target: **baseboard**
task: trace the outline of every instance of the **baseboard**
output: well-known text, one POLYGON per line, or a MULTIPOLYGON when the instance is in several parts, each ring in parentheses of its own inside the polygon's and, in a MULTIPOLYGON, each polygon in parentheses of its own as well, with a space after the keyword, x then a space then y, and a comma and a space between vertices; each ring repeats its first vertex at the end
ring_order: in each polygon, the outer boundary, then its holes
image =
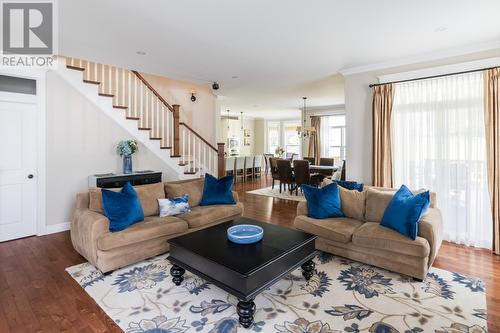
POLYGON ((64 222, 66 223, 62 223, 51 225, 47 225, 45 229, 45 235, 51 234, 59 232, 66 231, 70 229, 70 222, 64 222))

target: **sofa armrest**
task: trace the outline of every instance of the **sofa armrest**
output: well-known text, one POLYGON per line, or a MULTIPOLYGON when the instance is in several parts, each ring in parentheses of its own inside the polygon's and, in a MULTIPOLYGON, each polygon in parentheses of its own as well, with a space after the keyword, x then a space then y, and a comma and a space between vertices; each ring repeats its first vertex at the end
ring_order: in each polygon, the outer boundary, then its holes
POLYGON ((307 202, 303 201, 302 201, 298 203, 297 208, 297 216, 303 215, 307 216, 307 202))
POLYGON ((84 257, 92 264, 96 267, 97 259, 97 240, 104 234, 109 232, 109 221, 107 217, 102 214, 92 211, 87 208, 77 208, 73 215, 70 231, 72 243, 76 251, 80 253, 84 257))
POLYGON ((438 208, 429 208, 425 214, 424 214, 419 222, 418 236, 425 238, 429 243, 430 247, 430 251, 428 263, 428 266, 431 267, 433 262, 436 257, 442 242, 443 236, 443 228, 441 212, 438 208))
POLYGON ((236 202, 239 202, 239 196, 237 192, 236 191, 232 191, 233 197, 236 202))

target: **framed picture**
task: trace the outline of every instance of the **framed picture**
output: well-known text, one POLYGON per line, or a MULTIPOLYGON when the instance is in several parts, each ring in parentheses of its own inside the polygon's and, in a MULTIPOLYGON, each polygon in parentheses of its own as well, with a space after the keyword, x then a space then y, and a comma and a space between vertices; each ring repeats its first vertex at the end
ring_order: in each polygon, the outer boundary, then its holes
POLYGON ((251 135, 250 129, 244 129, 244 137, 250 137, 251 135))
POLYGON ((251 144, 250 139, 248 138, 244 138, 244 145, 246 146, 250 146, 251 144))

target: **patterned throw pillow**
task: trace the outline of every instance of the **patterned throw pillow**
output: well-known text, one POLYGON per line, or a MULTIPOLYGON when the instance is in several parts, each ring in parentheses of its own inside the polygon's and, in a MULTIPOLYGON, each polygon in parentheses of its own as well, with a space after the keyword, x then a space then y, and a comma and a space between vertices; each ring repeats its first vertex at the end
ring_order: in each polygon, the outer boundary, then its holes
POLYGON ((158 199, 159 206, 160 210, 160 217, 172 216, 180 214, 187 213, 191 211, 189 204, 189 196, 185 194, 184 196, 174 198, 166 199, 158 199))

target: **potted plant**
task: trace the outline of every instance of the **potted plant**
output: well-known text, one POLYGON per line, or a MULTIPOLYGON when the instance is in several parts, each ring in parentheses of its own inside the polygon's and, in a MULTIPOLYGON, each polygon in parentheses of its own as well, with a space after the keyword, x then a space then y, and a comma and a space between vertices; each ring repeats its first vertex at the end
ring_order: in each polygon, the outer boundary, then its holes
POLYGON ((131 174, 132 172, 132 154, 134 154, 138 149, 138 145, 136 140, 123 140, 118 143, 116 149, 117 153, 122 157, 123 161, 123 173, 126 174, 131 174))
POLYGON ((275 154, 280 158, 282 158, 285 152, 284 148, 279 146, 275 149, 275 154))

